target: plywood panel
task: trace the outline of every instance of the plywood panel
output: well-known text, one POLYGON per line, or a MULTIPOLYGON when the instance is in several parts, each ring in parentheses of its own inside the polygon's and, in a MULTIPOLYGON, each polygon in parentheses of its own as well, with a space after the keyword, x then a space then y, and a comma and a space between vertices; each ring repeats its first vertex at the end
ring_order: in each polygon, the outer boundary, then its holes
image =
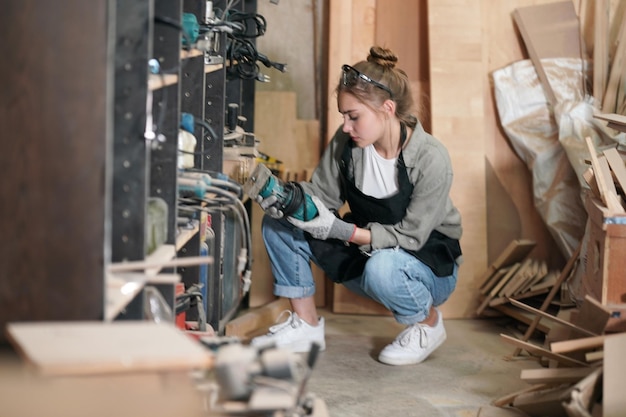
POLYGON ((605 362, 611 366, 606 366, 603 375, 603 415, 606 417, 616 417, 621 416, 626 408, 626 398, 623 393, 623 386, 624 374, 626 371, 626 359, 624 355, 626 348, 626 334, 621 334, 606 339, 604 347, 605 357, 605 362))
POLYGON ((408 74, 417 108, 416 114, 420 120, 426 131, 430 131, 430 116, 427 110, 429 106, 429 83, 428 46, 427 38, 428 30, 427 0, 385 0, 384 7, 376 7, 375 32, 375 43, 391 49, 399 56, 398 67, 403 69, 408 74))
MULTIPOLYGON (((513 16, 516 26, 523 38, 527 52, 533 63, 547 99, 552 106, 556 105, 557 99, 540 60, 546 58, 579 58, 581 54, 580 29, 572 1, 562 1, 554 2, 544 5, 536 5, 516 8, 513 12, 513 16)), ((582 90, 582 78, 579 84, 582 90)))
POLYGON ((476 309, 478 297, 476 293, 477 281, 487 266, 486 247, 486 198, 484 157, 485 153, 484 104, 483 88, 485 77, 483 61, 482 14, 475 1, 462 1, 437 0, 428 3, 428 10, 432 133, 448 147, 455 175, 451 195, 463 218, 464 234, 461 241, 465 262, 460 268, 457 288, 450 299, 442 308, 445 317, 458 317, 471 316, 476 309))
POLYGON ((503 133, 500 126, 488 74, 498 69, 527 58, 522 41, 515 27, 511 14, 515 8, 550 3, 554 2, 550 0, 517 0, 504 2, 483 2, 483 25, 485 29, 485 52, 487 56, 483 83, 485 100, 485 158, 489 168, 486 173, 487 193, 487 201, 490 208, 487 224, 488 258, 493 260, 501 247, 514 238, 531 238, 538 244, 530 256, 546 261, 551 268, 562 266, 563 260, 560 254, 554 251, 555 243, 533 203, 532 177, 524 162, 518 157, 511 147, 508 139, 503 133))
MULTIPOLYGON (((375 22, 376 0, 329 0, 329 38, 332 42, 329 46, 328 78, 327 135, 325 143, 331 139, 335 131, 342 123, 342 119, 337 110, 335 89, 339 80, 341 65, 350 64, 366 59, 370 48, 375 43, 375 22), (332 41, 338 39, 342 40, 339 42, 332 41)), ((385 310, 369 300, 364 299, 353 294, 340 285, 333 285, 331 294, 333 311, 339 313, 384 313, 385 310)))
POLYGON ((328 55, 327 116, 327 133, 326 142, 330 139, 342 122, 341 116, 337 110, 335 89, 339 80, 342 64, 352 64, 366 58, 374 41, 376 0, 328 0, 329 30, 328 38, 330 42, 328 55))

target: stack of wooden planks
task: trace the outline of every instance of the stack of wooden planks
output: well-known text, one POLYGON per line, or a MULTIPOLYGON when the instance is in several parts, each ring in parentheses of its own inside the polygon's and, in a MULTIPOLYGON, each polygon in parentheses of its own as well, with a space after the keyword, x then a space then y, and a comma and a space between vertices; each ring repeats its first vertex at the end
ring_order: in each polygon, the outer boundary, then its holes
POLYGON ((558 282, 562 271, 549 270, 545 261, 527 257, 535 246, 536 242, 526 239, 518 239, 511 242, 483 274, 482 283, 479 289, 482 300, 476 312, 478 316, 484 315, 486 309, 490 307, 505 313, 511 312, 506 305, 511 303, 511 300, 519 300, 543 296, 547 294, 554 288, 562 283, 563 279, 558 282))
POLYGON ((501 333, 501 340, 515 347, 508 360, 532 359, 532 366, 523 370, 520 377, 529 384, 528 388, 494 400, 490 407, 478 414, 487 416, 572 417, 595 415, 603 406, 623 411, 621 395, 614 395, 609 402, 603 391, 602 382, 619 378, 626 369, 624 360, 618 355, 612 359, 610 374, 605 367, 604 346, 609 339, 626 345, 626 333, 621 332, 610 325, 615 316, 624 312, 607 306, 588 294, 579 306, 566 302, 570 297, 556 297, 567 292, 567 281, 580 257, 580 247, 573 255, 561 271, 548 271, 543 263, 528 257, 535 245, 532 240, 520 239, 512 241, 483 274, 480 291, 483 298, 477 314, 486 316, 495 310, 518 321, 519 327, 526 328, 524 334, 515 329, 509 334, 501 333), (616 373, 614 365, 623 369, 616 373))
POLYGON ((603 408, 606 415, 619 416, 614 412, 623 412, 625 403, 624 397, 611 392, 623 377, 626 365, 618 346, 626 347, 626 333, 607 333, 605 330, 612 314, 610 310, 588 296, 580 308, 562 309, 559 315, 553 315, 516 301, 513 303, 518 307, 524 309, 553 324, 543 344, 501 333, 502 340, 516 348, 515 354, 524 351, 528 353, 528 358, 535 359, 539 366, 533 366, 521 371, 520 378, 529 384, 528 388, 504 396, 493 401, 491 405, 515 410, 523 414, 514 414, 535 417, 545 416, 558 417, 598 416, 603 408), (605 410, 613 410, 612 415, 605 410))
POLYGON ((626 214, 624 207, 624 193, 626 189, 626 168, 623 157, 615 147, 610 147, 599 152, 590 137, 586 137, 586 144, 590 158, 590 166, 583 176, 589 187, 594 197, 601 201, 607 208, 609 217, 626 214))

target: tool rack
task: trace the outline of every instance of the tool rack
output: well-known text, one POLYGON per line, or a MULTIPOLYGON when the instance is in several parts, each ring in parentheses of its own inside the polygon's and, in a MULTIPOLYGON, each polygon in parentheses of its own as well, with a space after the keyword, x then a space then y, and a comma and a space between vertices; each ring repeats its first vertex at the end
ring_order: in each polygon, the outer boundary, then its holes
MULTIPOLYGON (((194 134, 198 140, 195 158, 195 167, 206 171, 221 172, 223 167, 224 126, 227 103, 235 103, 247 111, 249 119, 253 119, 254 85, 250 80, 227 79, 226 36, 220 32, 218 56, 224 57, 222 62, 206 64, 204 54, 192 49, 181 49, 183 39, 182 32, 166 22, 182 22, 182 13, 193 13, 199 22, 203 20, 206 2, 195 0, 173 1, 167 0, 119 2, 116 14, 116 35, 115 104, 114 120, 115 132, 113 164, 112 262, 143 259, 148 255, 145 251, 146 204, 149 197, 160 197, 168 204, 168 235, 165 244, 175 246, 176 256, 199 256, 201 243, 198 234, 188 235, 185 242, 180 242, 176 223, 177 213, 177 135, 181 112, 190 113, 210 126, 210 131, 197 123, 194 134), (145 132, 145 119, 150 116, 149 111, 129 120, 128 116, 142 107, 146 99, 156 128, 154 132, 145 132), (138 73, 127 68, 148 68, 149 59, 158 59, 160 72, 155 74, 138 73), (127 138, 141 138, 147 134, 153 134, 154 139, 132 141, 127 138)), ((208 265, 212 272, 213 281, 207 283, 207 323, 217 331, 223 329, 226 321, 235 313, 240 284, 235 277, 225 275, 225 263, 234 263, 234 259, 223 259, 230 254, 223 249, 236 236, 227 226, 228 218, 223 213, 214 212, 212 222, 216 246, 212 264, 208 265)), ((198 283, 201 267, 197 265, 176 268, 186 287, 198 283)), ((142 298, 137 296, 119 318, 135 319, 142 314, 142 298)), ((159 289, 174 308, 174 287, 160 284, 159 289)), ((256 1, 245 1, 239 6, 239 10, 256 11, 256 1)), ((226 1, 214 2, 216 7, 226 8, 226 1)), ((191 320, 198 318, 194 312, 189 312, 191 320)))
MULTIPOLYGON (((205 65, 203 55, 181 50, 182 30, 166 22, 180 22, 183 11, 196 14, 199 21, 204 14, 204 0, 111 0, 94 5, 72 0, 36 6, 39 14, 55 16, 55 20, 33 21, 30 1, 10 0, 10 6, 0 19, 8 34, 0 42, 5 52, 1 85, 4 97, 0 120, 4 132, 20 132, 0 156, 0 163, 15 175, 2 183, 0 193, 3 203, 0 212, 0 228, 9 242, 0 251, 0 325, 17 320, 89 320, 105 318, 108 264, 149 259, 146 249, 147 205, 150 197, 160 197, 167 205, 167 236, 163 247, 154 252, 174 257, 198 256, 200 244, 198 232, 185 233, 184 242, 177 230, 177 135, 182 111, 204 119, 218 135, 210 135, 201 127, 195 132, 198 139, 196 168, 220 172, 222 167, 225 103, 237 102, 253 124, 254 82, 226 79, 226 64, 205 65), (151 59, 158 59, 160 70, 156 75, 149 71, 151 59)), ((207 312, 210 325, 219 330, 233 311, 232 304, 223 299, 223 277, 210 288, 212 310, 207 312)), ((115 319, 143 319, 142 297, 135 297, 115 319)), ((163 273, 180 273, 186 285, 198 282, 198 267, 164 268, 163 273)), ((174 307, 174 286, 163 281, 155 283, 170 306, 174 307)), ((227 241, 221 221, 212 221, 219 242, 227 241)), ((238 8, 256 11, 256 1, 245 0, 238 8)), ((223 262, 218 253, 212 268, 220 272, 223 262)), ((224 7, 227 1, 216 1, 216 7, 224 7)))

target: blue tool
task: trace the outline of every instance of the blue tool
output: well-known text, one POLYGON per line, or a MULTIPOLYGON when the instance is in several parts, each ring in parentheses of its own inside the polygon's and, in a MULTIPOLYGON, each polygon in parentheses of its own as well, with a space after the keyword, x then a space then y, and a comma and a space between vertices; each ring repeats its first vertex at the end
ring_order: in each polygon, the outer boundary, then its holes
POLYGON ((284 182, 274 175, 265 165, 259 163, 244 185, 244 192, 252 199, 256 201, 258 196, 264 199, 274 195, 277 199, 276 205, 278 209, 283 212, 285 216, 293 217, 300 220, 307 221, 315 218, 318 214, 317 209, 310 196, 304 192, 301 186, 296 182, 284 182))

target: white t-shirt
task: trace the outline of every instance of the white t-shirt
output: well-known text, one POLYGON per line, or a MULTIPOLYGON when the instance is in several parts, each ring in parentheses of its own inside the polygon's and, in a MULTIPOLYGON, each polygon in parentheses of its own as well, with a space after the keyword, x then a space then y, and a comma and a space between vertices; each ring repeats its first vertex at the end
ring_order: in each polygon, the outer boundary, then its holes
POLYGON ((362 192, 367 195, 378 199, 389 197, 398 191, 396 167, 397 158, 387 159, 383 158, 375 149, 373 145, 368 145, 364 150, 364 169, 363 188, 362 192))

